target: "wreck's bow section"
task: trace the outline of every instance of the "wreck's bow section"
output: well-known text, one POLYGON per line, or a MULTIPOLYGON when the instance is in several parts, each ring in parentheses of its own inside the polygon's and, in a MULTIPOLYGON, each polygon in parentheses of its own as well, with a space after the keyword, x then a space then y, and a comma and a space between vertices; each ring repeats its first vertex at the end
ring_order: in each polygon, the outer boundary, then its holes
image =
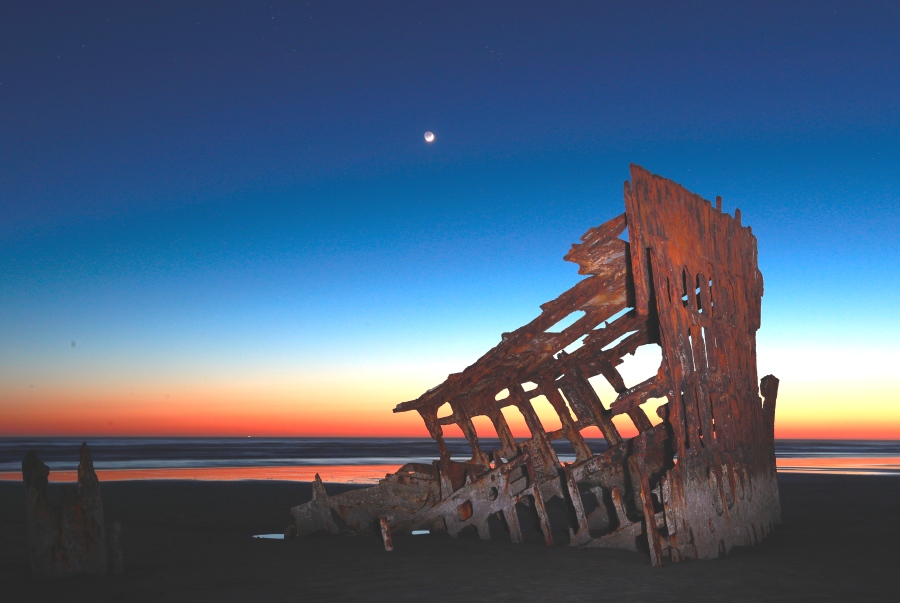
POLYGON ((762 382, 763 405, 756 376, 755 333, 759 326, 762 279, 756 263, 756 241, 748 227, 677 184, 632 165, 632 180, 625 188, 626 213, 588 231, 564 258, 578 264, 587 278, 541 308, 541 314, 529 324, 502 336, 502 342, 469 367, 412 401, 397 405, 394 412, 418 411, 437 444, 440 457, 433 465, 407 465, 374 487, 329 498, 317 480, 312 502, 292 509, 299 532, 376 531, 379 517, 389 517, 393 530, 432 529, 493 539, 648 551, 652 560, 715 557, 736 545, 756 542, 780 519, 774 460, 773 427, 777 379, 768 376, 762 382), (658 346, 662 359, 657 371, 639 383, 627 384, 616 367, 643 346, 658 346), (444 426, 457 425, 471 446, 472 458, 463 463, 452 459, 444 438, 444 426), (539 400, 552 406, 560 427, 548 431, 533 406, 539 400), (489 421, 500 448, 488 451, 476 430, 475 422, 489 421), (560 463, 552 442, 567 439, 575 453, 574 463, 560 463), (507 417, 519 412, 531 435, 526 439, 514 438, 507 417), (596 427, 608 443, 602 454, 591 451, 584 433, 596 427), (617 395, 605 405, 591 382, 594 377, 608 382, 617 395), (624 439, 616 425, 621 414, 636 427, 637 436, 624 439), (630 244, 621 239, 627 226, 630 244))

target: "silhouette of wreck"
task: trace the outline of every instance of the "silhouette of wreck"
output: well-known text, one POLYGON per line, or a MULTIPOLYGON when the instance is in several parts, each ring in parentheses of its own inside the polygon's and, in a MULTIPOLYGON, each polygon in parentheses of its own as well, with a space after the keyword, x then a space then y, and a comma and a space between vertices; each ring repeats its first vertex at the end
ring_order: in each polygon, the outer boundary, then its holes
POLYGON ((589 276, 541 308, 541 314, 527 325, 502 336, 502 341, 469 367, 414 400, 399 404, 393 412, 419 412, 441 455, 433 464, 410 463, 372 487, 329 497, 317 475, 311 502, 292 508, 297 533, 328 532, 408 533, 414 530, 444 531, 453 536, 469 534, 481 538, 587 547, 611 547, 645 552, 653 563, 722 556, 734 546, 759 543, 781 519, 773 436, 778 380, 772 376, 757 380, 755 332, 759 329, 763 278, 757 266, 757 244, 750 227, 742 227, 739 209, 733 217, 721 212, 721 197, 713 204, 675 183, 633 165, 624 189, 625 213, 585 233, 564 258, 580 265, 579 273, 589 276), (660 346, 662 360, 657 372, 628 388, 616 367, 642 346, 660 346), (458 425, 472 449, 471 460, 453 461, 444 438, 444 426, 458 425), (498 450, 485 450, 473 423, 475 416, 488 418, 501 442, 498 450), (532 405, 538 396, 553 406, 562 428, 547 432, 532 405), (503 411, 510 406, 520 411, 532 436, 525 440, 514 438, 503 411), (609 447, 595 455, 581 432, 596 426, 609 447), (615 399, 602 402, 589 380, 599 375, 617 392, 615 399), (561 463, 551 442, 564 438, 572 445, 576 462, 561 463), (626 440, 611 419, 627 414, 638 435, 626 440), (550 329, 574 313, 580 318, 558 331, 550 329), (653 421, 644 409, 658 407, 653 421), (439 417, 439 410, 449 404, 449 413, 439 417))

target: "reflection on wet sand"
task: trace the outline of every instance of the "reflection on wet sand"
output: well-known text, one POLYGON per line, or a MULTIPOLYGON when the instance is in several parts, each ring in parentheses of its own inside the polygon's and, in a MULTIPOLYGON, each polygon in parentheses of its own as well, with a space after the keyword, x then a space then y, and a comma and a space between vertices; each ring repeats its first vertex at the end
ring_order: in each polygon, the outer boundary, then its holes
MULTIPOLYGON (((400 465, 388 464, 366 465, 332 465, 239 467, 134 469, 96 470, 100 481, 156 480, 192 480, 215 481, 270 480, 311 482, 318 473, 326 483, 373 484, 398 469, 400 465)), ((800 458, 777 458, 777 468, 780 473, 811 473, 843 475, 900 475, 900 457, 804 457, 800 458)), ((77 482, 77 472, 73 470, 63 470, 55 471, 51 469, 50 482, 77 482)), ((0 472, 0 481, 18 481, 22 479, 20 472, 0 472)))
POLYGON ((818 473, 852 475, 871 475, 875 474, 900 475, 900 457, 809 457, 807 458, 780 458, 776 459, 777 470, 781 473, 818 473))
MULTIPOLYGON (((359 484, 373 484, 387 475, 396 471, 400 465, 323 465, 319 466, 296 466, 292 467, 278 466, 242 467, 130 469, 104 470, 96 470, 100 483, 110 481, 147 480, 192 480, 215 481, 264 480, 294 481, 311 482, 318 473, 325 482, 359 484)), ((69 470, 54 471, 51 467, 50 482, 77 482, 77 471, 69 470)), ((0 480, 18 481, 22 479, 21 472, 2 472, 0 476, 0 480)))

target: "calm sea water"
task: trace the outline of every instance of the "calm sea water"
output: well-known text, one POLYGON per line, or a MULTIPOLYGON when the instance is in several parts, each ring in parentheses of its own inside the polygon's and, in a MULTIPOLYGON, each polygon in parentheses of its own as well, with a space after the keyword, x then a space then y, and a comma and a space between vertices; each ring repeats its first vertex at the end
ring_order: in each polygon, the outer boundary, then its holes
MULTIPOLYGON (((310 480, 317 472, 327 481, 370 483, 408 462, 430 462, 437 458, 436 444, 429 439, 378 438, 91 438, 89 442, 100 481, 127 479, 279 479, 310 480)), ((900 441, 856 440, 777 440, 776 445, 779 471, 900 475, 900 441)), ((27 451, 35 450, 51 470, 51 481, 74 481, 81 438, 0 438, 0 480, 21 480, 21 461, 27 451)), ((471 456, 466 440, 447 440, 453 457, 462 460, 471 456)), ((567 441, 558 441, 554 443, 562 462, 572 462, 575 454, 567 441)), ((604 440, 590 440, 589 445, 596 454, 606 450, 604 440)), ((484 449, 499 448, 499 441, 483 440, 484 449)))

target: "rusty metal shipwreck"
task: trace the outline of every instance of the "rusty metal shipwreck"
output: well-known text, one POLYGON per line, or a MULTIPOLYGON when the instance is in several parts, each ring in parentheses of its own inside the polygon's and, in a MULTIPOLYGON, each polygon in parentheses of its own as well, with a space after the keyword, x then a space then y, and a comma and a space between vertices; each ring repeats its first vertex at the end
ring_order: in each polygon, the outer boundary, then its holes
POLYGON ((579 264, 584 280, 541 307, 542 313, 527 325, 502 336, 502 341, 469 367, 411 401, 398 404, 393 412, 418 411, 437 446, 440 458, 431 464, 409 463, 374 486, 329 497, 317 475, 311 502, 291 508, 298 536, 320 531, 385 534, 427 530, 519 542, 536 541, 550 546, 611 547, 643 552, 654 564, 724 556, 733 546, 756 544, 781 520, 773 437, 778 380, 771 375, 757 381, 756 335, 759 328, 763 279, 757 265, 757 241, 749 227, 742 227, 739 209, 733 217, 721 211, 721 197, 713 204, 671 181, 633 164, 624 188, 625 213, 587 231, 563 259, 579 264), (616 367, 642 346, 660 346, 662 360, 655 374, 628 388, 616 367), (472 458, 463 462, 451 459, 442 428, 457 424, 471 447, 472 458), (472 419, 487 417, 499 438, 499 449, 485 451, 472 419), (546 430, 532 404, 541 396, 558 414, 560 429, 546 430), (532 437, 515 439, 502 409, 510 407, 520 411, 532 437), (597 427, 608 445, 604 452, 593 453, 582 432, 597 427), (574 463, 561 463, 551 442, 565 438, 575 452, 574 463), (601 376, 617 394, 604 405, 589 379, 601 376), (637 429, 637 436, 624 439, 612 420, 625 414, 637 429), (573 313, 581 317, 558 331, 549 329, 573 313), (646 407, 658 407, 652 421, 646 407))

